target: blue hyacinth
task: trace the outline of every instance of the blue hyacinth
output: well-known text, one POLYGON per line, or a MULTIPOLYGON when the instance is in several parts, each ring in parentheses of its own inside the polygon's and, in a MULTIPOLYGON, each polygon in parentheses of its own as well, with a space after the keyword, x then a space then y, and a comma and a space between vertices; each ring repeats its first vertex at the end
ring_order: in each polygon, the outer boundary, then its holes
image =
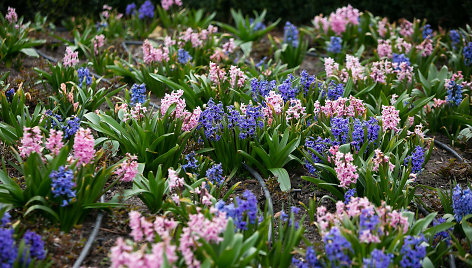
POLYGON ((91 85, 93 80, 91 75, 89 69, 85 67, 82 67, 77 70, 78 74, 79 82, 79 87, 81 88, 83 84, 83 83, 85 79, 86 86, 90 86, 91 85))
MULTIPOLYGON (((61 115, 53 113, 51 110, 47 110, 45 113, 49 118, 50 116, 51 124, 51 128, 55 128, 59 126, 59 125, 57 124, 62 122, 62 118, 61 115)), ((46 120, 46 124, 48 124, 49 120, 47 118, 46 120)))
POLYGON ((334 137, 336 141, 336 145, 339 145, 347 143, 348 139, 349 129, 349 119, 347 118, 337 117, 333 117, 330 122, 331 128, 331 133, 334 137))
MULTIPOLYGON (((252 29, 255 31, 263 30, 267 27, 266 26, 263 22, 254 23, 254 18, 250 18, 249 21, 249 25, 254 28, 252 29)), ((250 27, 245 27, 248 28, 250 27)))
POLYGON ((300 260, 294 257, 292 259, 292 265, 298 268, 317 268, 322 267, 320 262, 317 257, 316 252, 312 247, 307 247, 305 256, 305 260, 300 260))
MULTIPOLYGON (((317 153, 321 155, 325 155, 327 151, 333 144, 333 142, 328 138, 322 139, 324 138, 318 137, 315 141, 313 137, 308 137, 305 143, 305 146, 309 149, 310 148, 317 152, 317 153)), ((315 153, 310 150, 308 150, 308 154, 309 154, 311 162, 309 160, 310 159, 305 159, 305 165, 309 172, 313 175, 317 175, 317 171, 316 167, 310 162, 316 163, 320 163, 322 161, 321 160, 315 153)))
POLYGON ((371 253, 371 258, 364 258, 363 260, 364 268, 374 268, 381 267, 386 268, 390 266, 390 264, 392 264, 394 255, 390 253, 387 254, 383 252, 384 251, 378 249, 374 249, 371 253))
POLYGON ((127 5, 126 8, 125 14, 128 16, 132 14, 132 12, 133 14, 136 8, 136 4, 134 2, 132 3, 127 5))
POLYGON ((2 228, 7 227, 8 224, 9 226, 11 219, 11 214, 10 216, 9 212, 5 212, 2 217, 2 218, 0 222, 0 227, 2 228))
POLYGON ((79 130, 80 126, 80 118, 74 116, 72 119, 67 120, 66 125, 62 127, 65 134, 64 137, 66 139, 71 137, 79 130))
POLYGON ((426 24, 423 29, 422 36, 423 34, 423 39, 431 38, 433 33, 433 29, 432 31, 431 26, 432 25, 426 24))
POLYGON ((284 101, 287 101, 295 98, 299 91, 299 88, 293 85, 294 80, 295 82, 295 78, 291 73, 278 87, 279 92, 281 95, 284 101))
POLYGON ((412 167, 411 173, 415 174, 419 174, 420 173, 425 160, 425 151, 420 145, 416 146, 412 153, 412 155, 405 158, 404 163, 407 166, 411 159, 412 167))
POLYGON ((463 49, 464 63, 468 66, 472 64, 472 42, 469 42, 463 49))
POLYGON ((327 51, 333 53, 340 53, 342 49, 342 41, 341 37, 332 36, 330 39, 330 42, 328 46, 327 51))
POLYGON ((199 162, 198 161, 195 157, 195 152, 188 153, 190 154, 185 155, 185 161, 186 163, 181 167, 183 168, 185 172, 192 172, 196 174, 197 176, 199 175, 195 173, 197 170, 199 166, 198 165, 199 162))
POLYGON ((331 81, 328 86, 327 89, 327 98, 331 100, 336 100, 344 95, 344 86, 342 83, 338 83, 338 84, 333 81, 331 81))
POLYGON ((14 235, 14 231, 13 228, 0 228, 0 261, 1 267, 13 267, 13 265, 17 256, 17 247, 16 247, 13 235, 14 235))
POLYGON ((139 11, 139 17, 140 19, 149 18, 153 18, 154 16, 154 6, 150 0, 147 0, 140 6, 139 11))
POLYGON ((146 88, 144 83, 140 84, 133 84, 133 85, 130 91, 130 104, 133 106, 137 104, 138 103, 142 104, 143 103, 146 101, 146 88))
POLYGON ((225 179, 223 175, 223 173, 222 164, 220 163, 214 165, 206 171, 206 176, 211 183, 220 185, 224 183, 225 179))
POLYGON ((306 97, 310 90, 313 90, 316 86, 320 86, 316 84, 316 77, 313 75, 309 75, 307 71, 305 70, 303 70, 300 75, 300 85, 303 89, 304 96, 306 97))
POLYGON ((257 213, 258 209, 257 204, 258 204, 257 199, 253 193, 249 190, 245 190, 243 194, 242 198, 236 196, 236 203, 230 203, 227 206, 223 200, 218 201, 214 206, 220 211, 226 213, 226 216, 232 218, 235 225, 238 230, 247 230, 248 228, 247 224, 255 224, 257 219, 257 213))
POLYGON ((457 49, 457 45, 461 43, 462 41, 462 40, 461 36, 457 30, 451 30, 449 35, 451 40, 451 44, 454 50, 457 49))
POLYGON ((263 98, 267 96, 272 89, 273 91, 276 85, 276 80, 269 81, 265 80, 260 81, 255 78, 253 78, 250 83, 251 85, 251 90, 253 97, 254 100, 258 101, 258 98, 261 97, 263 98))
POLYGON ((293 47, 298 47, 299 42, 298 37, 298 30, 296 26, 295 26, 291 23, 287 21, 284 27, 284 43, 285 43, 293 47))
POLYGON ((453 209, 455 218, 457 222, 460 222, 465 215, 472 214, 472 193, 471 189, 467 187, 463 190, 461 186, 460 185, 456 185, 453 191, 452 199, 453 203, 453 209))
POLYGON ((44 246, 44 242, 42 239, 41 235, 35 233, 35 232, 27 230, 23 237, 25 244, 29 249, 28 259, 22 261, 27 264, 28 266, 32 258, 37 260, 41 260, 45 259, 46 255, 45 249, 44 246))
POLYGON ((220 138, 220 131, 223 127, 224 112, 222 103, 215 104, 214 100, 211 97, 206 106, 205 110, 203 110, 201 114, 199 119, 199 123, 197 129, 203 129, 205 137, 209 140, 214 140, 218 141, 220 138))
POLYGON ((178 50, 178 62, 182 64, 186 64, 190 62, 192 59, 192 55, 191 57, 190 53, 185 50, 181 48, 181 49, 178 50))
POLYGON ((408 57, 404 54, 401 54, 393 53, 392 61, 393 63, 397 63, 399 65, 404 62, 407 63, 408 66, 410 66, 410 61, 408 57))
POLYGON ((60 166, 57 171, 53 170, 49 176, 52 180, 51 185, 53 196, 56 198, 61 198, 62 200, 61 206, 63 207, 69 205, 72 199, 76 197, 76 191, 72 189, 75 187, 74 176, 73 171, 69 169, 64 168, 64 166, 60 166))
POLYGON ((349 189, 345 194, 344 196, 345 200, 344 202, 346 205, 349 204, 353 196, 354 198, 357 192, 355 188, 352 189, 349 189))
POLYGON ((351 264, 351 260, 347 254, 347 252, 353 252, 352 247, 350 242, 342 235, 340 231, 337 227, 333 227, 329 232, 329 233, 325 235, 323 241, 325 245, 325 251, 327 257, 331 263, 331 267, 335 267, 348 266, 351 264))
POLYGON ((401 249, 402 258, 400 262, 400 266, 403 267, 422 268, 422 261, 426 255, 426 246, 422 243, 426 241, 424 237, 421 233, 421 235, 416 237, 414 236, 409 236, 409 235, 404 238, 404 243, 401 249))
POLYGON ((447 103, 453 106, 459 106, 462 101, 462 92, 463 86, 459 84, 456 84, 456 82, 452 80, 451 79, 447 85, 446 83, 447 94, 446 99, 447 103))
POLYGON ((16 92, 17 91, 13 88, 10 89, 6 91, 5 90, 5 95, 7 99, 8 102, 11 103, 13 99, 16 92))
MULTIPOLYGON (((451 239, 450 232, 451 232, 453 231, 453 227, 452 227, 447 230, 439 232, 438 232, 434 235, 434 239, 436 243, 436 244, 443 240, 446 241, 447 244, 450 244, 451 239)), ((447 221, 443 218, 437 218, 439 219, 434 219, 433 224, 433 226, 436 226, 446 222, 447 221)))

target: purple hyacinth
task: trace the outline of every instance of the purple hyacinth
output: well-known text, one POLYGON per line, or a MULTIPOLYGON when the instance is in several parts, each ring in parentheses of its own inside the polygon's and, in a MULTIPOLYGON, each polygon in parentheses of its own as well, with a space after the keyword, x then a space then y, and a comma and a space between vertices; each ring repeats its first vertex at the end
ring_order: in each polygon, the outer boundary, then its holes
POLYGON ((416 237, 408 235, 404 239, 404 243, 401 249, 402 258, 400 262, 400 266, 403 267, 422 268, 422 261, 426 255, 426 246, 422 243, 426 241, 424 237, 421 233, 421 235, 416 237))
POLYGON ((79 87, 81 88, 83 84, 84 79, 85 80, 86 86, 90 86, 92 84, 93 80, 91 75, 89 69, 85 67, 82 67, 77 70, 78 74, 79 82, 79 87))
POLYGON ((305 260, 300 260, 294 257, 292 259, 292 265, 298 268, 318 268, 322 267, 320 262, 317 257, 316 252, 312 247, 307 247, 305 256, 305 260))
POLYGON ((412 155, 405 158, 404 163, 405 165, 409 165, 408 164, 411 159, 412 167, 411 173, 415 174, 419 174, 420 173, 425 160, 425 153, 424 149, 420 146, 418 144, 418 147, 417 145, 412 153, 412 155))
POLYGON ((390 266, 391 263, 392 265, 393 259, 393 254, 389 253, 387 254, 383 252, 384 251, 378 249, 374 249, 371 253, 371 258, 364 258, 363 261, 364 266, 362 267, 369 268, 373 268, 382 267, 386 268, 390 266))
POLYGON ((451 79, 448 84, 445 85, 447 90, 447 94, 446 99, 447 103, 452 106, 459 106, 462 101, 463 97, 462 96, 462 92, 463 86, 459 84, 455 84, 457 83, 451 79))
POLYGON ((73 171, 69 169, 64 168, 64 166, 60 166, 57 171, 53 170, 49 176, 52 180, 51 184, 52 192, 55 198, 61 198, 62 200, 61 206, 64 207, 70 204, 71 200, 76 197, 76 191, 72 189, 75 187, 74 176, 73 171))
POLYGON ((423 39, 431 38, 433 33, 433 29, 432 31, 431 26, 432 25, 426 24, 423 29, 422 36, 423 34, 423 39))
POLYGON ((349 127, 349 119, 347 118, 337 117, 333 117, 330 122, 331 128, 331 133, 334 137, 337 142, 336 145, 344 144, 348 141, 349 127))
POLYGON ((259 97, 259 96, 263 98, 267 96, 272 89, 273 91, 276 85, 276 80, 269 81, 263 80, 260 81, 255 78, 254 77, 251 81, 251 90, 253 95, 253 99, 257 101, 259 97))
POLYGON ((143 104, 146 100, 146 88, 144 83, 140 84, 133 84, 133 85, 130 91, 130 104, 133 106, 137 104, 138 103, 143 104))
POLYGON ((147 0, 140 6, 139 11, 139 19, 149 18, 153 18, 154 16, 154 6, 150 0, 147 0))
POLYGON ((0 263, 2 268, 5 267, 13 267, 13 265, 17 256, 17 248, 15 244, 14 237, 13 239, 14 232, 13 228, 0 228, 0 263))
POLYGON ((232 218, 235 225, 238 230, 247 230, 248 228, 247 224, 255 224, 257 219, 257 213, 258 209, 257 204, 257 199, 253 193, 249 190, 245 190, 243 194, 242 198, 236 196, 236 203, 230 203, 227 206, 223 200, 218 201, 215 206, 218 210, 226 213, 226 216, 232 218))
POLYGON ((469 42, 463 49, 464 63, 468 66, 472 64, 472 42, 469 42))
MULTIPOLYGON (((290 215, 286 213, 282 210, 280 214, 280 218, 283 222, 287 222, 288 219, 289 225, 289 226, 293 226, 292 225, 291 215, 290 215)), ((291 206, 291 210, 290 210, 293 215, 297 215, 300 211, 300 208, 293 206, 291 206)), ((294 227, 296 228, 294 229, 299 229, 299 222, 295 221, 294 227)))
POLYGON ((287 79, 282 82, 283 83, 279 85, 278 89, 284 101, 287 101, 295 98, 297 93, 299 92, 299 88, 293 86, 293 83, 295 79, 293 75, 291 73, 287 78, 287 79))
POLYGON ((378 120, 374 117, 370 117, 368 121, 365 122, 365 124, 367 128, 367 138, 369 142, 369 143, 373 143, 375 146, 375 141, 378 139, 380 127, 378 123, 378 120))
POLYGON ((342 48, 342 41, 341 37, 332 36, 330 39, 330 42, 327 49, 328 52, 334 53, 336 54, 341 52, 342 48))
POLYGON ((318 86, 316 82, 316 77, 313 75, 309 75, 307 71, 305 70, 303 70, 300 75, 300 84, 303 89, 304 96, 306 96, 309 92, 309 91, 314 89, 317 85, 318 86))
POLYGON ((190 53, 185 50, 181 48, 178 51, 178 62, 182 64, 186 64, 190 62, 192 59, 192 55, 191 57, 190 53))
MULTIPOLYGON (((344 90, 344 85, 341 83, 337 84, 333 81, 331 81, 328 86, 327 89, 327 98, 331 100, 336 100, 341 97, 343 96, 344 90)), ((323 94, 324 96, 324 91, 323 94)))
POLYGON ((37 260, 41 260, 45 259, 46 255, 45 249, 44 246, 44 242, 42 239, 41 235, 35 233, 35 232, 27 230, 23 237, 26 246, 29 247, 29 251, 28 258, 25 262, 28 266, 32 258, 37 260))
POLYGON ((225 179, 223 175, 222 163, 221 165, 221 163, 213 165, 210 169, 209 168, 206 172, 206 176, 211 183, 212 181, 212 184, 216 184, 220 185, 224 183, 225 179))
MULTIPOLYGON (((393 53, 392 63, 397 63, 399 65, 403 62, 407 63, 408 66, 410 66, 410 61, 408 57, 404 54, 401 54, 393 53)), ((398 66, 397 68, 399 68, 398 66)))
MULTIPOLYGON (((454 231, 453 230, 453 227, 452 227, 447 230, 435 233, 434 238, 435 244, 439 243, 439 242, 444 240, 448 244, 450 244, 451 240, 450 232, 454 231)), ((443 218, 433 219, 433 226, 436 226, 446 222, 447 221, 443 218)))
POLYGON ((333 145, 333 142, 328 138, 322 139, 324 138, 318 137, 317 137, 315 141, 313 137, 308 137, 305 143, 306 148, 307 146, 309 156, 311 161, 310 163, 309 159, 305 159, 305 165, 309 172, 313 175, 317 175, 317 170, 311 162, 316 163, 320 163, 321 159, 313 152, 308 148, 310 148, 315 151, 322 155, 326 154, 327 150, 333 145))
POLYGON ((346 204, 350 203, 350 202, 353 196, 354 197, 357 193, 356 188, 352 188, 354 189, 350 189, 345 193, 344 197, 345 199, 344 203, 346 204))
POLYGON ((461 43, 462 39, 461 36, 457 30, 451 30, 449 35, 451 40, 451 44, 454 50, 457 49, 457 45, 461 43))
MULTIPOLYGON (((183 168, 185 172, 196 171, 197 171, 198 167, 198 161, 195 157, 195 152, 188 153, 190 154, 185 155, 185 159, 186 163, 181 167, 183 168)), ((197 175, 198 177, 198 174, 197 175)))
POLYGON ((453 203, 453 209, 455 218, 457 222, 460 222, 465 215, 472 214, 472 193, 471 188, 467 187, 463 190, 461 186, 460 185, 456 185, 453 191, 452 199, 453 203))
MULTIPOLYGON (((266 27, 266 25, 262 22, 253 23, 255 22, 254 18, 250 18, 249 20, 249 24, 252 28, 253 27, 254 32, 255 31, 264 30, 266 27)), ((248 28, 250 27, 245 27, 248 28)))
POLYGON ((16 92, 17 91, 13 88, 10 89, 6 91, 5 90, 5 95, 7 99, 8 102, 11 103, 13 99, 16 92))
POLYGON ((217 104, 210 98, 206 106, 205 110, 203 110, 200 116, 199 121, 199 126, 198 124, 197 129, 203 128, 204 133, 205 137, 209 140, 214 140, 218 141, 220 138, 219 132, 223 127, 222 123, 224 116, 223 104, 221 102, 217 104))
POLYGON ((298 36, 298 30, 296 26, 295 26, 291 23, 287 21, 284 27, 284 43, 285 43, 293 47, 298 47, 299 43, 298 36))
POLYGON ((128 16, 132 14, 132 12, 133 14, 136 8, 136 4, 134 2, 132 3, 127 5, 126 8, 125 14, 128 16))
POLYGON ((355 118, 353 124, 352 139, 352 143, 355 147, 358 151, 364 142, 365 125, 365 121, 363 121, 359 119, 355 118))
MULTIPOLYGON (((53 113, 51 110, 47 110, 45 113, 49 118, 50 116, 51 124, 51 128, 55 128, 59 126, 58 123, 62 123, 62 119, 61 115, 53 113)), ((48 119, 46 119, 46 123, 48 126, 48 119)))
POLYGON ((9 226, 11 219, 11 214, 10 216, 9 212, 5 212, 2 217, 2 218, 0 222, 0 227, 2 228, 7 227, 8 224, 9 226))
POLYGON ((350 266, 351 262, 350 258, 347 254, 347 252, 353 252, 352 247, 350 242, 342 235, 340 231, 337 227, 333 227, 329 232, 323 239, 325 246, 325 251, 327 257, 331 263, 332 267, 350 266))
POLYGON ((66 139, 71 137, 79 130, 80 126, 80 118, 74 116, 74 117, 71 118, 73 119, 67 120, 67 123, 64 127, 63 125, 63 130, 65 134, 64 138, 66 139))

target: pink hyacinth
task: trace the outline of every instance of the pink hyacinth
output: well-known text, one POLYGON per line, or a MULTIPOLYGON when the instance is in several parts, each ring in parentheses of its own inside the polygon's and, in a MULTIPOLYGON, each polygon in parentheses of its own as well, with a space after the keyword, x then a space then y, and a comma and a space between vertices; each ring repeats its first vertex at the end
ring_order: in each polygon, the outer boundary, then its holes
POLYGON ((67 47, 66 50, 65 57, 64 55, 63 63, 65 67, 72 67, 78 64, 79 62, 78 56, 78 52, 74 52, 71 47, 67 47))
POLYGON ((229 73, 230 75, 230 85, 234 88, 238 87, 239 88, 243 86, 247 78, 247 77, 243 71, 241 71, 241 69, 235 66, 231 66, 230 69, 229 73))
POLYGON ((343 73, 345 74, 344 82, 347 82, 348 78, 348 71, 350 71, 351 78, 352 78, 354 83, 355 83, 359 80, 363 80, 365 79, 364 72, 364 67, 360 64, 359 59, 359 58, 347 54, 346 57, 346 66, 344 71, 343 69, 343 73))
POLYGON ((339 69, 339 64, 335 62, 332 58, 329 57, 325 59, 324 66, 326 74, 327 77, 334 76, 339 69))
POLYGON ((376 62, 373 62, 372 64, 370 76, 375 82, 383 84, 386 84, 387 75, 392 73, 393 72, 392 65, 390 61, 380 61, 376 62))
POLYGON ((280 114, 282 111, 284 107, 284 101, 281 95, 276 93, 274 92, 276 91, 270 91, 268 95, 265 98, 265 103, 267 104, 263 109, 263 113, 268 122, 269 126, 271 124, 274 116, 280 114))
POLYGON ((193 129, 198 126, 200 116, 202 111, 200 107, 197 107, 193 112, 192 114, 188 113, 185 117, 184 122, 182 126, 182 130, 185 131, 189 131, 193 129))
POLYGON ((103 47, 104 45, 105 36, 102 34, 95 36, 93 42, 95 54, 96 56, 98 53, 99 48, 103 47))
POLYGON ((177 172, 174 170, 169 168, 168 171, 168 182, 169 190, 171 190, 171 191, 176 188, 180 188, 183 187, 184 183, 184 179, 183 178, 179 178, 177 172))
POLYGON ((416 49, 420 51, 421 51, 423 57, 425 57, 431 55, 433 51, 433 47, 432 42, 433 42, 430 38, 426 38, 421 44, 416 46, 416 49))
POLYGON ((433 98, 434 103, 433 106, 434 108, 438 108, 446 104, 447 102, 446 100, 436 99, 438 98, 433 98))
POLYGON ((392 50, 391 41, 389 40, 379 40, 378 42, 377 49, 377 53, 380 58, 384 57, 391 58, 392 56, 392 50))
POLYGON ((384 163, 388 163, 389 165, 389 170, 393 172, 394 166, 389 160, 389 157, 385 155, 384 154, 380 149, 377 149, 373 152, 375 152, 374 158, 372 158, 373 166, 372 170, 374 171, 378 171, 380 165, 381 165, 384 163))
POLYGON ((383 18, 383 19, 379 21, 378 26, 378 31, 379 35, 383 38, 385 37, 389 29, 389 26, 387 18, 383 18))
POLYGON ((17 22, 18 18, 15 8, 8 7, 7 15, 5 17, 9 22, 10 24, 15 23, 17 22))
POLYGON ((126 243, 122 237, 119 237, 116 242, 115 246, 111 248, 111 257, 110 255, 112 265, 110 266, 113 268, 119 268, 128 265, 129 254, 128 252, 132 250, 132 246, 126 244, 126 243))
MULTIPOLYGON (((142 104, 141 103, 137 103, 136 105, 132 107, 130 113, 129 113, 125 110, 123 121, 126 122, 132 118, 136 120, 141 120, 145 115, 147 111, 147 108, 142 106, 142 104)), ((123 106, 117 108, 121 109, 126 109, 127 105, 122 105, 123 106)))
POLYGON ((227 79, 225 70, 220 68, 216 63, 212 62, 210 62, 210 69, 209 73, 210 79, 214 84, 218 85, 223 82, 227 79))
POLYGON ((401 23, 400 24, 400 34, 404 36, 405 37, 409 36, 414 33, 413 25, 412 23, 405 19, 402 19, 401 23))
POLYGON ((165 115, 166 114, 168 109, 174 104, 176 104, 174 112, 172 114, 176 116, 177 118, 181 118, 184 112, 186 107, 186 103, 184 99, 182 97, 184 93, 185 92, 181 89, 176 91, 171 92, 171 94, 166 93, 164 97, 161 101, 160 113, 161 115, 165 115))
POLYGON ((31 153, 35 152, 39 155, 41 155, 41 151, 43 150, 42 143, 42 137, 40 127, 36 126, 32 128, 24 127, 23 137, 21 139, 21 146, 19 146, 20 157, 24 158, 29 157, 31 153))
POLYGON ((306 108, 302 106, 301 101, 298 99, 291 99, 290 101, 290 105, 287 111, 286 112, 286 120, 289 121, 292 119, 299 119, 306 115, 305 108, 306 110, 306 108))
POLYGON ((412 45, 404 40, 403 38, 398 38, 396 41, 396 42, 395 46, 397 50, 402 52, 406 54, 408 54, 410 52, 411 48, 412 45))
POLYGON ((160 63, 161 62, 165 62, 169 61, 169 52, 167 47, 161 48, 154 48, 150 42, 146 39, 143 44, 143 48, 142 46, 143 51, 144 61, 146 64, 150 64, 154 62, 160 63))
POLYGON ((390 129, 395 131, 399 131, 397 127, 400 122, 399 111, 393 106, 386 106, 382 105, 382 112, 381 119, 382 117, 383 127, 384 131, 390 129))
POLYGON ((194 253, 196 246, 200 245, 198 240, 202 239, 208 242, 218 243, 223 239, 219 235, 226 229, 227 221, 225 213, 219 213, 218 215, 214 216, 212 220, 207 219, 202 213, 189 215, 190 219, 188 223, 188 227, 182 228, 182 233, 180 238, 180 242, 179 249, 182 254, 184 258, 185 264, 189 267, 200 267, 200 262, 194 258, 194 253))
POLYGON ((408 65, 406 62, 401 62, 400 64, 396 63, 393 63, 392 66, 394 68, 394 72, 396 75, 397 80, 402 81, 407 80, 405 81, 411 82, 413 74, 413 67, 408 65))
POLYGON ((335 163, 336 167, 335 168, 336 174, 340 182, 340 187, 347 189, 350 184, 354 184, 356 183, 359 176, 357 172, 357 168, 356 166, 352 164, 353 158, 351 153, 348 153, 344 154, 340 152, 336 153, 335 163))
POLYGON ((91 133, 91 130, 89 129, 80 128, 75 135, 73 148, 74 150, 74 158, 79 161, 77 163, 79 166, 80 164, 85 165, 89 163, 93 158, 95 154, 94 143, 95 141, 91 133))
POLYGON ((236 47, 234 42, 234 38, 230 38, 229 41, 224 44, 223 43, 222 49, 223 53, 228 54, 233 52, 236 47))
POLYGON ((320 30, 320 29, 323 30, 324 33, 327 33, 329 29, 330 24, 329 23, 328 18, 323 17, 323 15, 318 15, 317 17, 316 15, 312 22, 315 28, 315 29, 320 30))
POLYGON ((49 135, 49 137, 45 144, 46 149, 48 149, 53 155, 57 155, 61 149, 64 145, 62 140, 63 138, 63 132, 61 131, 56 131, 55 129, 51 129, 49 135))
POLYGON ((163 9, 167 11, 170 7, 174 4, 178 6, 182 6, 182 1, 180 0, 161 0, 161 5, 163 9))
POLYGON ((131 155, 130 153, 126 153, 126 160, 120 164, 119 168, 115 170, 114 174, 121 178, 120 180, 126 182, 131 182, 136 176, 138 172, 138 168, 137 157, 136 155, 131 155))

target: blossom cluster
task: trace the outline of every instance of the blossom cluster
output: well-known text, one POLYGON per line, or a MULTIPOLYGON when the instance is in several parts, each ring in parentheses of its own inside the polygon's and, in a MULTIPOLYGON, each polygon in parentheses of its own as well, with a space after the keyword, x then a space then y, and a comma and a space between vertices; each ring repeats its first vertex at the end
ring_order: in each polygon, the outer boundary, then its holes
POLYGON ((185 91, 182 90, 172 91, 171 95, 166 93, 164 97, 161 101, 160 114, 165 115, 170 107, 175 103, 175 109, 172 114, 175 118, 179 118, 183 121, 182 130, 189 131, 195 128, 198 124, 202 112, 200 107, 197 107, 191 114, 186 108, 186 102, 182 97, 185 91))

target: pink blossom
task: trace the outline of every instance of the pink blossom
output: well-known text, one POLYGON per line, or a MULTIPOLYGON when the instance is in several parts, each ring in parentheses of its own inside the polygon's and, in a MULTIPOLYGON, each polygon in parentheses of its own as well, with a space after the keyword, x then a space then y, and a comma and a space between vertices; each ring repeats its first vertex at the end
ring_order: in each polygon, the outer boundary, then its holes
POLYGON ((39 155, 41 156, 41 151, 43 150, 42 143, 42 137, 40 127, 36 126, 32 128, 24 127, 23 136, 21 139, 21 146, 19 146, 20 157, 24 158, 29 157, 31 153, 35 152, 39 155))
POLYGON ((438 98, 433 98, 434 103, 433 106, 434 108, 438 108, 446 104, 447 102, 446 100, 436 99, 438 98))
POLYGON ((173 0, 161 0, 161 5, 163 9, 167 11, 172 5, 173 4, 173 0))
POLYGON ((301 117, 306 115, 305 108, 306 110, 306 108, 302 106, 301 101, 298 99, 291 99, 290 101, 290 105, 287 111, 286 112, 286 120, 289 121, 292 119, 300 119, 301 117))
POLYGON ((340 152, 336 153, 335 163, 336 167, 335 168, 336 174, 340 182, 340 186, 343 188, 347 189, 350 184, 354 184, 356 183, 359 176, 357 172, 357 168, 356 166, 352 164, 353 158, 351 153, 348 153, 344 154, 340 152))
POLYGON ((407 20, 403 18, 400 24, 400 34, 406 37, 411 35, 412 33, 413 35, 413 24, 407 20))
POLYGON ((389 26, 387 18, 383 18, 383 19, 379 21, 378 26, 378 31, 379 35, 383 38, 385 37, 389 29, 389 26))
POLYGON ((189 131, 193 129, 198 125, 200 116, 202 111, 200 107, 197 107, 193 112, 192 114, 188 114, 185 118, 182 126, 182 130, 185 131, 189 131))
POLYGON ((146 64, 150 64, 154 62, 160 63, 161 62, 165 62, 169 61, 169 52, 167 47, 161 48, 154 48, 150 42, 147 39, 144 41, 143 48, 144 61, 146 64))
POLYGON ((265 98, 265 103, 267 104, 263 109, 263 113, 264 115, 267 119, 269 125, 272 122, 274 115, 273 113, 277 114, 277 115, 281 113, 284 107, 284 101, 281 95, 276 93, 274 92, 276 91, 270 91, 268 95, 265 98))
POLYGON ((176 44, 176 41, 171 38, 170 36, 166 36, 164 42, 165 46, 168 47, 172 46, 176 44))
POLYGON ((121 163, 119 167, 114 173, 119 177, 121 177, 121 181, 128 182, 133 181, 133 180, 136 176, 138 172, 138 168, 137 157, 136 155, 131 155, 130 153, 126 153, 126 157, 125 161, 121 163))
POLYGON ((10 24, 15 23, 17 22, 18 18, 15 8, 8 7, 8 12, 6 16, 5 17, 9 22, 10 24))
POLYGON ((411 82, 413 73, 413 67, 408 65, 406 62, 401 62, 400 64, 396 63, 393 63, 392 66, 394 69, 395 75, 396 73, 397 80, 401 81, 406 80, 409 82, 411 82))
POLYGON ((416 49, 420 51, 421 51, 423 57, 424 57, 428 56, 432 54, 433 50, 432 40, 430 38, 426 38, 421 44, 416 46, 416 49))
POLYGON ((245 81, 247 78, 243 71, 241 71, 238 67, 234 66, 231 66, 230 69, 229 73, 230 75, 230 84, 233 88, 240 87, 244 86, 245 81))
POLYGON ((323 15, 318 15, 317 17, 316 15, 313 21, 313 24, 315 28, 315 29, 319 30, 322 29, 324 33, 327 33, 329 28, 329 23, 328 18, 323 17, 323 15))
POLYGON ((391 58, 392 56, 392 50, 391 41, 389 40, 379 40, 378 42, 377 49, 377 53, 380 58, 384 57, 391 58))
POLYGON ((130 235, 133 237, 134 241, 138 241, 136 242, 142 241, 143 237, 144 237, 144 233, 141 226, 141 213, 140 213, 137 211, 131 211, 129 214, 130 220, 130 224, 131 230, 132 230, 130 235))
POLYGON ((210 77, 210 80, 217 85, 218 85, 223 82, 227 79, 225 70, 220 68, 216 63, 210 62, 210 69, 209 73, 210 77))
POLYGON ((48 149, 54 156, 58 155, 59 152, 64 145, 62 140, 63 138, 63 132, 61 131, 56 131, 55 129, 51 129, 49 135, 49 137, 45 144, 46 149, 48 149))
POLYGON ((91 133, 91 130, 89 129, 80 128, 77 132, 74 138, 74 143, 73 147, 74 151, 74 158, 79 161, 77 163, 78 165, 83 164, 83 165, 87 164, 91 161, 95 154, 94 143, 95 141, 91 133))
POLYGON ((182 117, 186 107, 186 103, 184 99, 181 98, 185 92, 181 89, 176 91, 171 92, 171 94, 166 93, 164 97, 161 101, 161 103, 160 112, 162 116, 166 114, 168 109, 174 104, 176 104, 173 114, 174 115, 178 118, 182 117))
MULTIPOLYGON (((364 68, 360 63, 358 58, 347 54, 346 57, 346 65, 345 69, 346 69, 345 73, 347 73, 347 71, 349 71, 354 83, 358 80, 364 80, 365 77, 363 73, 364 73, 364 68)), ((344 82, 347 82, 347 76, 344 80, 344 82)))
POLYGON ((395 46, 397 50, 402 51, 406 54, 408 54, 410 52, 411 48, 412 45, 404 40, 403 38, 399 38, 396 40, 396 44, 395 46))
POLYGON ((229 41, 224 44, 223 43, 222 51, 226 54, 232 53, 234 51, 235 47, 236 47, 234 42, 234 38, 230 38, 229 41))
POLYGON ((388 163, 389 165, 389 170, 392 171, 393 171, 394 165, 390 163, 389 158, 388 156, 384 155, 384 153, 379 149, 377 149, 373 152, 375 152, 374 158, 372 158, 373 166, 372 170, 374 171, 378 171, 380 165, 384 163, 388 163))
POLYGON ((63 63, 65 67, 72 67, 78 64, 79 62, 78 56, 78 52, 74 52, 71 47, 67 47, 66 50, 65 57, 64 55, 63 63))
POLYGON ((374 81, 378 83, 385 84, 387 83, 387 75, 393 72, 391 62, 387 61, 378 61, 372 63, 371 71, 370 76, 374 81))
POLYGON ((380 243, 380 239, 379 239, 378 235, 373 235, 370 230, 364 230, 360 232, 360 234, 359 238, 360 242, 365 243, 380 243))
POLYGON ((171 191, 176 188, 180 188, 183 187, 184 183, 184 179, 183 178, 179 178, 177 172, 172 169, 169 168, 168 171, 168 182, 169 190, 171 190, 171 191))
POLYGON ((334 76, 335 74, 339 69, 339 64, 335 62, 332 58, 329 57, 325 59, 324 66, 326 74, 327 77, 334 76))
MULTIPOLYGON (((144 118, 145 115, 147 111, 147 108, 142 106, 142 104, 141 103, 137 103, 136 105, 132 107, 130 113, 129 113, 125 110, 123 121, 126 122, 132 118, 136 120, 140 120, 140 119, 144 118)), ((119 109, 125 109, 127 108, 127 104, 126 106, 122 105, 119 109)))
POLYGON ((394 106, 386 106, 382 105, 382 114, 381 118, 382 118, 384 132, 385 131, 389 129, 396 131, 398 131, 397 125, 400 123, 399 110, 396 110, 394 106))
POLYGON ((128 252, 132 250, 132 246, 126 244, 126 243, 122 237, 119 237, 116 242, 115 246, 111 248, 111 263, 112 263, 111 267, 116 268, 122 267, 128 265, 128 252))
POLYGON ((103 47, 104 45, 105 36, 102 34, 101 34, 94 37, 93 42, 94 47, 95 55, 98 55, 99 48, 103 47))

